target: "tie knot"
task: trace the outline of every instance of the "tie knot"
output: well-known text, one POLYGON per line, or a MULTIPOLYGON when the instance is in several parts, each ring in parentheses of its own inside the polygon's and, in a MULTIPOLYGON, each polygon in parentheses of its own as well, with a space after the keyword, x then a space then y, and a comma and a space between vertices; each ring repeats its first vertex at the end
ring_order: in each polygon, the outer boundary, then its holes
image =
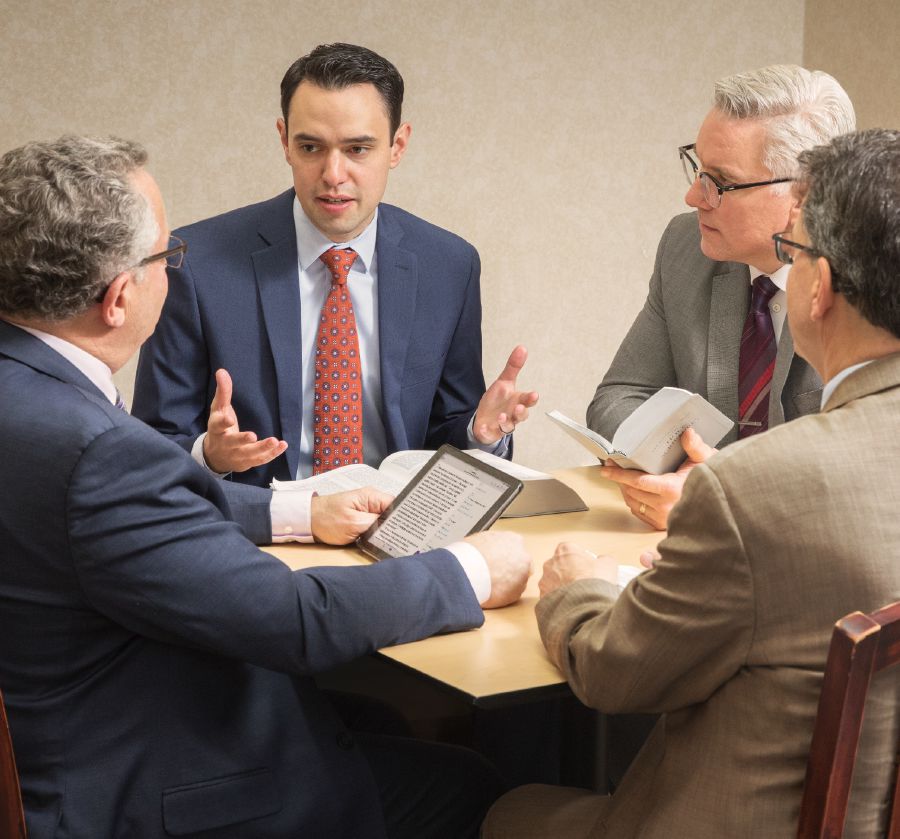
POLYGON ((319 258, 323 262, 330 273, 334 282, 341 285, 345 284, 351 267, 357 256, 356 252, 351 248, 332 248, 322 254, 319 258))
POLYGON ((766 307, 771 299, 778 290, 778 288, 772 280, 767 275, 760 275, 752 282, 751 308, 755 311, 759 311, 766 307))

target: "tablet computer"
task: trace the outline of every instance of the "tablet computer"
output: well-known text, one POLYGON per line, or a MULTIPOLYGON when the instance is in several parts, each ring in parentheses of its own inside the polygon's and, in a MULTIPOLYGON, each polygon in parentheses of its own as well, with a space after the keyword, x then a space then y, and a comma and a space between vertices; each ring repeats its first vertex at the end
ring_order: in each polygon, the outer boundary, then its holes
POLYGON ((365 552, 376 559, 404 556, 446 546, 470 534, 489 528, 523 487, 521 481, 448 445, 443 445, 429 460, 367 531, 357 539, 357 545, 365 552))

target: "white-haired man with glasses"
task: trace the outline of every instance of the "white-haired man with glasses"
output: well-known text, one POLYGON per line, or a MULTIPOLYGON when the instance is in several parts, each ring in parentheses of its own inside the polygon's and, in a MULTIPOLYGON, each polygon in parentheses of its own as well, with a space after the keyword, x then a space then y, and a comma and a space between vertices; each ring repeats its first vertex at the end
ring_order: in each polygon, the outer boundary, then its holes
MULTIPOLYGON (((588 426, 608 437, 637 406, 662 387, 673 386, 700 393, 736 423, 723 445, 817 410, 822 385, 813 369, 795 354, 785 319, 786 268, 777 262, 770 237, 789 228, 799 208, 787 182, 795 176, 799 152, 855 129, 853 105, 837 81, 826 73, 791 65, 776 65, 720 79, 715 85, 714 102, 693 143, 677 149, 690 187, 684 200, 695 211, 672 219, 660 242, 646 303, 626 336, 587 410, 588 426)), ((682 440, 689 458, 676 473, 657 476, 607 465, 602 473, 620 484, 625 501, 635 516, 658 529, 665 530, 669 512, 680 496, 687 472, 713 450, 689 429, 682 440)))
MULTIPOLYGON (((900 131, 877 129, 834 138, 830 144, 801 152, 794 194, 802 209, 772 251, 772 259, 790 262, 787 307, 797 351, 824 381, 820 411, 731 446, 691 471, 654 568, 633 580, 619 597, 616 561, 563 542, 545 565, 536 612, 542 640, 579 699, 604 712, 636 711, 663 712, 654 732, 611 798, 567 787, 525 786, 499 799, 483 827, 482 839, 631 839, 748 839, 796 836, 806 765, 834 620, 854 611, 869 613, 900 598, 900 533, 899 418, 900 409, 900 131)), ((895 670, 873 679, 844 831, 834 835, 864 837, 887 836, 900 713, 897 700, 900 675, 895 670)))

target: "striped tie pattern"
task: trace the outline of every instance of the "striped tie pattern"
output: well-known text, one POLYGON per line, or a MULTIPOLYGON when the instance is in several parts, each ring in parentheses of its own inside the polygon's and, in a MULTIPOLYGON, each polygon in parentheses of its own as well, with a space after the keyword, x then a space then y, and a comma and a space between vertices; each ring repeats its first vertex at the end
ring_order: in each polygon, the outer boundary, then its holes
POLYGON ((768 416, 771 385, 777 350, 774 329, 769 308, 769 302, 778 289, 768 276, 760 276, 753 280, 750 307, 742 334, 739 362, 739 438, 743 438, 765 431, 768 427, 768 416))
POLYGON ((350 269, 357 255, 352 248, 332 249, 320 255, 332 280, 331 289, 321 312, 316 345, 314 393, 313 442, 313 474, 319 474, 340 466, 363 462, 362 411, 362 373, 356 324, 347 282, 350 269))

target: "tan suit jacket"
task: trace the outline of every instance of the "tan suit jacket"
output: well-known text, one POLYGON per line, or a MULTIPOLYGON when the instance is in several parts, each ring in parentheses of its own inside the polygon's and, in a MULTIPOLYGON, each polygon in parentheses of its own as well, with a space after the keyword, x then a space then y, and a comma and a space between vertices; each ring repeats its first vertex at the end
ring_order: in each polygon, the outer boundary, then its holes
MULTIPOLYGON (((734 444, 692 472, 670 522, 657 567, 637 578, 616 601, 614 587, 599 581, 580 581, 541 600, 536 610, 544 644, 581 700, 602 711, 664 713, 613 799, 600 799, 578 835, 709 839, 792 836, 796 830, 804 771, 833 622, 853 610, 872 611, 900 597, 900 353, 875 361, 844 379, 820 414, 801 418, 753 439, 734 444)), ((857 767, 847 836, 876 836, 873 825, 853 816, 858 805, 887 794, 869 769, 892 759, 897 737, 898 678, 890 670, 876 682, 864 732, 863 765, 857 767)))

